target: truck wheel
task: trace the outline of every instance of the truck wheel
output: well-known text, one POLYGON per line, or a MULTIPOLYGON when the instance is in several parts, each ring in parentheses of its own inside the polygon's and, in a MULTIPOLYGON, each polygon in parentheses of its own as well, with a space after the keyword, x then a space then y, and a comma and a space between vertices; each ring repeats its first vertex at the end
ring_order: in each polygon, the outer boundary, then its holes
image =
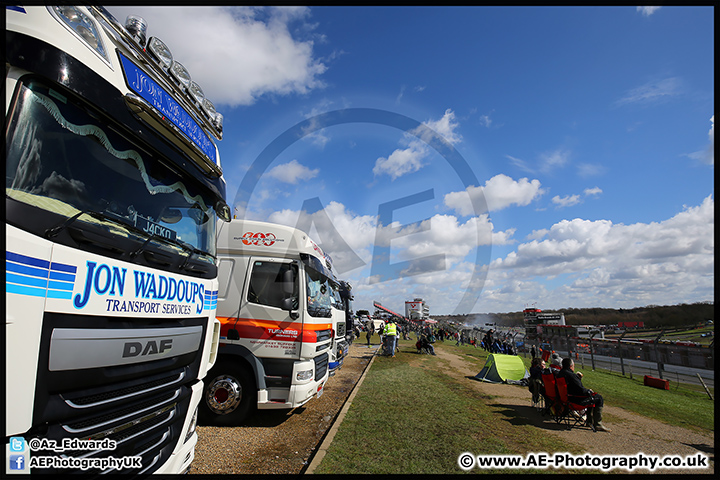
POLYGON ((231 426, 240 425, 246 418, 251 409, 256 403, 257 390, 253 379, 246 369, 233 362, 220 362, 210 370, 204 380, 203 398, 201 402, 200 415, 204 423, 220 426, 231 426))

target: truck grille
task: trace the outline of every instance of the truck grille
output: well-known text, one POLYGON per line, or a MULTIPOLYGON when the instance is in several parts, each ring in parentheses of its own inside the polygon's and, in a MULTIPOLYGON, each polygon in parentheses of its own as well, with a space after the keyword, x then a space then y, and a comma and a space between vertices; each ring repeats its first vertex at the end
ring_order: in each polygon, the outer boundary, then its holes
POLYGON ((318 342, 322 342, 327 340, 331 338, 332 332, 331 328, 327 330, 325 330, 317 331, 316 335, 317 339, 316 341, 318 342))
POLYGON ((329 359, 329 355, 326 353, 319 356, 314 359, 315 367, 315 381, 321 380, 325 375, 327 371, 328 367, 329 359))
POLYGON ((75 370, 50 371, 48 359, 53 330, 59 328, 116 329, 126 327, 129 332, 145 327, 156 328, 203 325, 203 339, 207 320, 202 318, 165 321, 156 319, 119 319, 50 313, 46 313, 43 326, 41 356, 39 363, 32 429, 25 435, 28 440, 35 438, 53 440, 60 446, 65 439, 115 440, 115 450, 69 450, 58 452, 52 450, 32 452, 32 456, 53 456, 71 468, 45 468, 32 470, 38 473, 77 473, 95 475, 106 473, 141 474, 153 473, 168 460, 183 433, 183 428, 190 406, 192 387, 197 381, 202 355, 197 352, 133 364, 75 370), (90 461, 106 458, 140 457, 140 466, 127 462, 119 468, 86 468, 90 461))

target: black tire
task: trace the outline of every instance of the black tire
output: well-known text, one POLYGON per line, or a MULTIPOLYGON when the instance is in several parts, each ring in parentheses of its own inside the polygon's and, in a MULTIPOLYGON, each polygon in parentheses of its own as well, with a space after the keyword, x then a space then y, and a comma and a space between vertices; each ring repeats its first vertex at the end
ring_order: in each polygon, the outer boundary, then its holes
POLYGON ((257 391, 256 383, 249 367, 241 359, 235 362, 225 360, 217 363, 208 373, 204 379, 203 393, 199 411, 199 419, 204 424, 220 426, 234 426, 241 425, 246 419, 251 411, 256 407, 257 391))

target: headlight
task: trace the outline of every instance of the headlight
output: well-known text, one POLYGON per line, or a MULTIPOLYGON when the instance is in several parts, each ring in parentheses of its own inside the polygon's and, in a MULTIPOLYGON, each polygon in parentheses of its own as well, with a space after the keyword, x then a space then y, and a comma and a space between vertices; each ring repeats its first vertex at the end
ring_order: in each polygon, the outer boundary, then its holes
POLYGON ((190 423, 184 442, 185 443, 190 439, 195 432, 197 426, 198 408, 196 408, 190 423))
POLYGON ((308 380, 313 378, 313 370, 307 370, 305 371, 299 371, 296 376, 297 380, 299 381, 303 381, 308 380))
POLYGON ((106 62, 109 64, 109 60, 102 40, 95 22, 87 15, 74 6, 56 6, 52 7, 47 7, 53 16, 57 19, 77 37, 106 62))

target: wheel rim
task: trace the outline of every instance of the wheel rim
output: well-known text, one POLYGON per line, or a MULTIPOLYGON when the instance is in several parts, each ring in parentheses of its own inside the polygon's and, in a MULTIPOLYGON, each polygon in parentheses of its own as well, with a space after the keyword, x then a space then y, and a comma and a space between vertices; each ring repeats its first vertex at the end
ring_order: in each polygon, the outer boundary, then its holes
POLYGON ((225 375, 214 378, 206 393, 206 403, 213 412, 222 415, 230 413, 235 410, 242 400, 242 387, 238 380, 230 376, 225 375))

